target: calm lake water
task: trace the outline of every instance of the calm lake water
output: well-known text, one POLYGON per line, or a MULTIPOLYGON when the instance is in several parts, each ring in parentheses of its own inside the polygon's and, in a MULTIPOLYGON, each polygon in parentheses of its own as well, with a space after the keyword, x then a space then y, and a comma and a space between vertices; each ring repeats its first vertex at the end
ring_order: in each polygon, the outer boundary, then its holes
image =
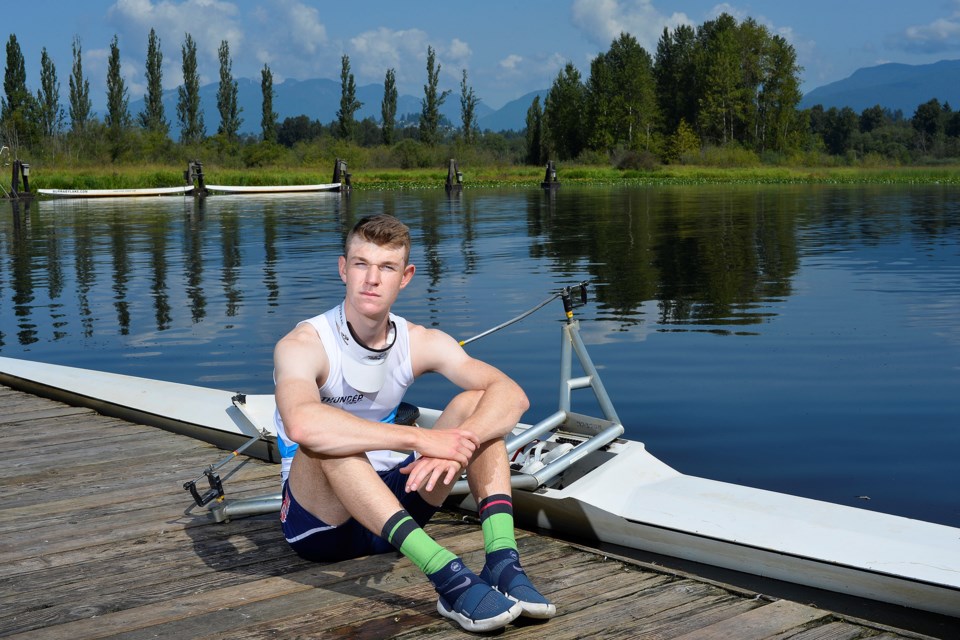
MULTIPOLYGON (((402 218, 414 231, 416 275, 395 309, 415 322, 442 328, 460 339, 469 337, 521 313, 565 285, 589 281, 592 301, 578 312, 585 340, 630 438, 643 441, 654 454, 686 473, 960 526, 960 189, 955 187, 847 186, 576 188, 565 185, 552 197, 536 189, 470 189, 452 200, 439 190, 260 197, 161 198, 96 201, 41 201, 26 205, 0 204, 0 354, 254 393, 271 392, 271 346, 299 320, 333 307, 343 296, 336 266, 344 231, 363 215, 385 211, 402 218)), ((528 422, 555 410, 562 306, 556 301, 528 319, 468 346, 471 352, 505 370, 525 387, 532 402, 528 422)), ((413 388, 411 401, 440 407, 452 391, 443 380, 427 378, 413 388)))

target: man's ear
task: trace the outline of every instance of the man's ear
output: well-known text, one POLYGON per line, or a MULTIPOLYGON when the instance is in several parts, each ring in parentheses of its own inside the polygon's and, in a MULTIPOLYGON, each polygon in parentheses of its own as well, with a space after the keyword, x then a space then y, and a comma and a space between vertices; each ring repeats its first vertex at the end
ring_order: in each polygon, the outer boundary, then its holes
POLYGON ((411 264, 407 264, 404 269, 403 276, 400 285, 401 290, 410 282, 414 275, 415 271, 415 265, 411 264))
POLYGON ((346 256, 341 255, 338 260, 338 270, 342 281, 346 284, 346 256))

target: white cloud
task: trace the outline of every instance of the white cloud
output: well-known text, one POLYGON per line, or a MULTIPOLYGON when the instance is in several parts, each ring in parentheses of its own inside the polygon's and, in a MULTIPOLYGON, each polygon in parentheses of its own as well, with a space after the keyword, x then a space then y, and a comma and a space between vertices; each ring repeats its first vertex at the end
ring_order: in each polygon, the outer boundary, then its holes
POLYGON ((285 78, 335 77, 339 75, 341 53, 339 44, 332 42, 318 10, 305 3, 292 0, 272 0, 248 13, 249 23, 258 33, 258 38, 250 38, 256 43, 243 53, 244 75, 258 78, 264 64, 269 64, 275 85, 285 78))
POLYGON ((123 54, 126 61, 135 60, 142 70, 149 30, 154 29, 159 37, 164 61, 164 86, 172 86, 182 83, 182 62, 181 49, 186 33, 190 34, 197 46, 198 68, 202 82, 208 82, 217 75, 219 70, 218 51, 221 41, 225 40, 229 43, 232 60, 244 46, 245 34, 238 21, 239 11, 235 3, 216 0, 184 0, 180 2, 169 0, 117 0, 108 11, 108 19, 119 28, 123 51, 130 51, 131 55, 123 54))
POLYGON ((516 54, 510 54, 499 62, 498 65, 500 69, 506 72, 512 72, 516 71, 524 60, 523 57, 516 54))
POLYGON ((281 2, 281 14, 287 23, 281 33, 287 33, 286 44, 292 45, 296 51, 308 54, 316 54, 328 41, 325 26, 320 22, 318 9, 297 2, 281 2))
POLYGON ((381 27, 375 30, 363 32, 350 40, 351 67, 356 76, 366 81, 382 81, 387 69, 395 69, 397 84, 402 87, 414 85, 425 80, 425 64, 428 38, 426 33, 418 29, 396 30, 381 27))
POLYGON ((950 16, 937 19, 928 24, 911 26, 907 27, 903 33, 900 46, 906 50, 924 53, 937 53, 960 50, 960 11, 955 11, 950 16))
POLYGON ((467 68, 473 53, 468 43, 456 38, 447 43, 438 43, 429 37, 427 33, 419 29, 397 30, 382 27, 364 32, 350 39, 349 52, 352 70, 360 82, 381 82, 387 69, 394 69, 399 90, 419 94, 426 79, 426 59, 428 47, 433 47, 442 77, 441 90, 445 83, 459 82, 462 68, 467 68))
POLYGON ((653 52, 664 28, 672 29, 683 24, 692 24, 690 19, 683 13, 675 12, 669 15, 660 12, 653 4, 652 0, 574 0, 572 7, 573 24, 592 42, 605 50, 623 31, 633 35, 648 52, 653 52))
POLYGON ((469 59, 472 54, 472 52, 468 44, 458 39, 454 39, 449 46, 446 52, 446 55, 451 62, 464 63, 469 59))

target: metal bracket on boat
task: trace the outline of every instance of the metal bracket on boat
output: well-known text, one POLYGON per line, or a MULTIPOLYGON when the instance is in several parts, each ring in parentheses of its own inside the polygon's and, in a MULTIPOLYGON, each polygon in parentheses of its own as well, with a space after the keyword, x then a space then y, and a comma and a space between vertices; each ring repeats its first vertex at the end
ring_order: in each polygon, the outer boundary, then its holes
MULTIPOLYGON (((585 439, 564 454, 533 473, 515 473, 511 478, 512 488, 533 491, 549 482, 586 456, 609 445, 623 434, 624 429, 579 333, 579 322, 572 319, 572 309, 585 303, 585 285, 580 284, 580 301, 572 299, 570 287, 561 292, 568 321, 563 327, 561 350, 560 400, 558 411, 520 433, 506 439, 507 454, 512 454, 536 440, 560 430, 585 439), (578 414, 571 411, 573 390, 591 388, 605 418, 599 418, 578 414), (584 372, 584 376, 574 377, 572 362, 575 353, 584 372)), ((464 495, 470 492, 466 480, 459 480, 450 495, 464 495)))
POLYGON ((197 479, 184 483, 184 489, 191 493, 197 506, 204 506, 215 499, 219 500, 224 497, 224 493, 221 479, 213 470, 208 468, 197 479), (197 482, 205 476, 208 480, 209 490, 201 496, 197 488, 197 482))
POLYGON ((197 506, 204 506, 215 500, 219 502, 223 501, 225 496, 221 479, 216 472, 225 465, 236 458, 248 448, 263 438, 265 434, 260 433, 250 439, 226 457, 215 464, 211 465, 200 474, 196 479, 186 482, 182 487, 192 495, 197 506), (197 485, 205 477, 210 488, 201 496, 197 485))

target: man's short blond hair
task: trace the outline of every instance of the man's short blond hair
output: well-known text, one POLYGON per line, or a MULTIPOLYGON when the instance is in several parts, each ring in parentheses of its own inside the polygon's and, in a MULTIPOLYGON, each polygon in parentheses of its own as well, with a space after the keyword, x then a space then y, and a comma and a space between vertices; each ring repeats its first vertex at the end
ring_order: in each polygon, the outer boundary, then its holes
POLYGON ((411 241, 409 228, 396 217, 386 214, 378 214, 365 217, 358 221, 346 237, 344 245, 344 256, 348 254, 350 244, 355 237, 382 247, 394 249, 404 249, 404 265, 409 260, 411 241))

